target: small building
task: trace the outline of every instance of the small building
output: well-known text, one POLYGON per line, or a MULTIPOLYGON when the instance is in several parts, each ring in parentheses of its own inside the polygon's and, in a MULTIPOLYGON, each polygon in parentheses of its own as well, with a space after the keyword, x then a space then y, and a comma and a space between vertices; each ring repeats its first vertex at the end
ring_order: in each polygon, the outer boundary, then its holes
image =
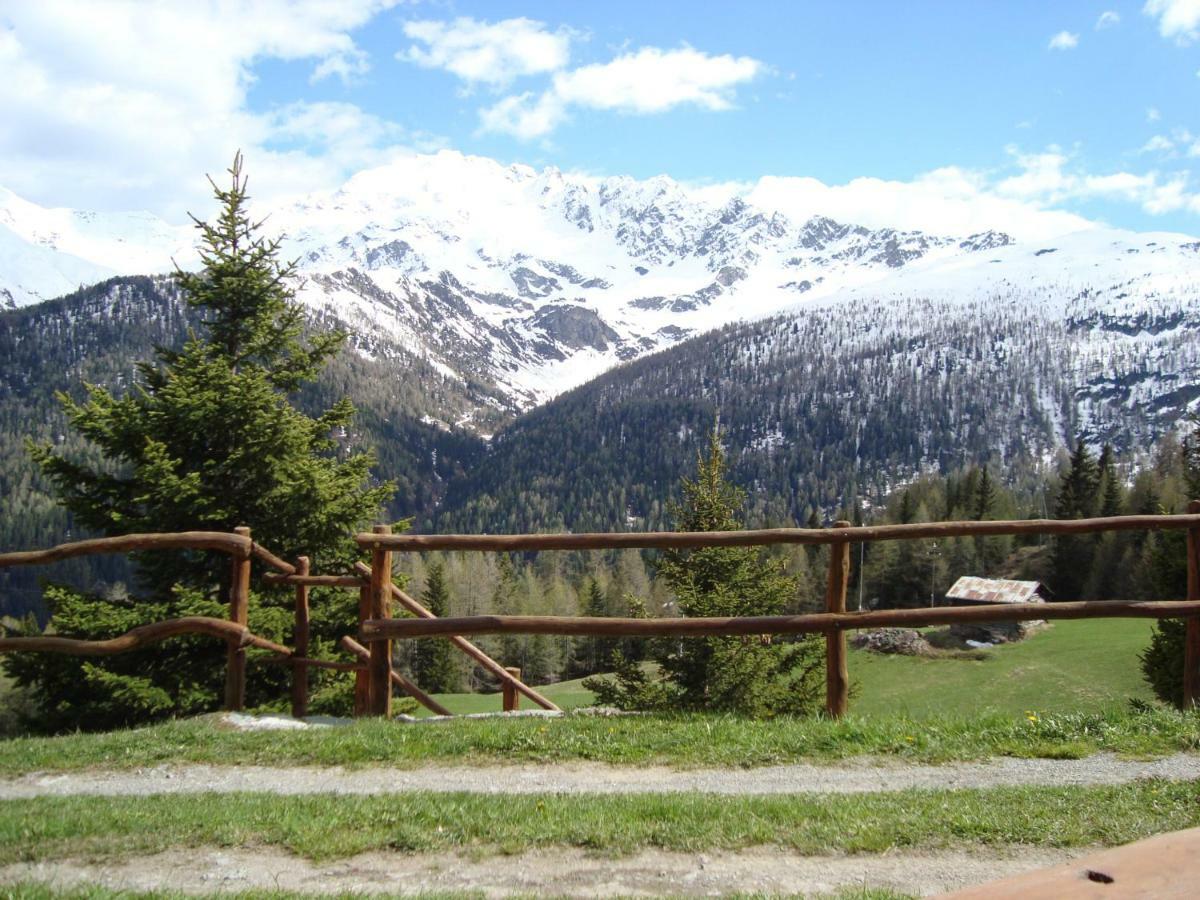
MULTIPOLYGON (((1038 582, 965 576, 958 579, 946 594, 942 605, 951 606, 1039 603, 1046 602, 1043 586, 1038 582)), ((1028 621, 973 623, 952 625, 950 630, 953 635, 961 639, 990 643, 1005 643, 1023 639, 1033 630, 1046 625, 1041 619, 1028 621)))

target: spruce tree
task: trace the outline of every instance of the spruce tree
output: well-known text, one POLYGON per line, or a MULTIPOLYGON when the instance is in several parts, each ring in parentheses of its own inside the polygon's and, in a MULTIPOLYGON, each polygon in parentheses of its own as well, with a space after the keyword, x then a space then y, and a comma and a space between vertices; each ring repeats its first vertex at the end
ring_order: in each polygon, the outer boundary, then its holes
MULTIPOLYGON (((600 636, 585 636, 576 639, 574 646, 575 670, 578 674, 589 675, 608 670, 612 660, 612 654, 618 643, 617 639, 600 636)), ((611 615, 608 598, 598 582, 594 578, 588 582, 583 601, 583 615, 590 617, 605 617, 611 615)))
MULTIPOLYGON (((1001 566, 1011 547, 1011 538, 1003 536, 977 536, 974 542, 975 562, 981 575, 994 575, 1001 566)), ((999 496, 986 464, 981 470, 973 499, 972 518, 978 521, 993 519, 999 496)))
MULTIPOLYGON (((614 682, 594 678, 586 684, 596 691, 601 702, 632 708, 700 709, 729 711, 756 716, 814 712, 819 706, 823 686, 824 641, 810 634, 792 642, 768 637, 708 637, 657 641, 652 655, 660 668, 660 679, 651 682, 640 668, 623 664, 618 653, 618 679, 614 682)), ((794 600, 797 584, 783 572, 787 560, 769 558, 756 548, 720 547, 664 551, 657 573, 672 588, 679 613, 685 616, 746 616, 782 614, 794 600)), ((725 458, 718 431, 711 433, 706 455, 698 459, 697 478, 682 480, 683 501, 672 508, 676 530, 697 532, 740 530, 744 495, 727 480, 725 458)))
MULTIPOLYGON (((1055 507, 1055 519, 1087 518, 1095 514, 1100 474, 1096 463, 1083 440, 1079 439, 1070 460, 1069 468, 1062 480, 1055 507)), ((1086 580, 1093 562, 1095 543, 1090 536, 1060 535, 1054 537, 1052 555, 1053 589, 1059 600, 1084 600, 1086 580)))
POLYGON ((1106 444, 1102 450, 1098 463, 1099 486, 1098 490, 1099 500, 1099 515, 1103 517, 1111 517, 1120 515, 1124 504, 1124 492, 1122 483, 1116 469, 1115 460, 1111 446, 1106 444))
POLYGON ((1186 419, 1193 429, 1182 442, 1181 451, 1183 467, 1184 485, 1189 500, 1195 500, 1200 499, 1200 415, 1193 414, 1186 419))
MULTIPOLYGON (((412 657, 412 675, 417 684, 430 693, 456 693, 460 686, 459 674, 453 648, 447 639, 436 638, 424 638, 416 641, 412 657)), ((447 616, 449 608, 449 593, 445 578, 444 567, 440 561, 430 565, 422 598, 424 605, 438 617, 447 616)))
POLYGON ((996 499, 996 490, 991 480, 988 468, 984 466, 981 471, 974 499, 972 518, 979 522, 988 519, 994 510, 996 499))
MULTIPOLYGON (((280 238, 265 238, 246 210, 248 198, 240 153, 231 167, 229 187, 212 186, 221 210, 212 223, 195 220, 200 234, 200 270, 176 272, 176 282, 186 302, 203 313, 203 328, 177 349, 159 348, 153 361, 138 364, 136 381, 123 396, 90 384, 82 401, 59 395, 72 428, 92 445, 87 454, 71 454, 50 444, 30 445, 30 453, 54 487, 59 501, 82 526, 105 535, 190 530, 228 531, 247 524, 256 540, 285 557, 308 554, 317 568, 355 557, 351 533, 367 523, 392 492, 391 484, 370 486, 371 454, 347 447, 344 437, 355 410, 345 398, 314 419, 298 411, 289 400, 343 344, 343 334, 327 333, 304 337, 303 311, 293 302, 294 265, 279 261, 280 238)), ((47 655, 10 655, 4 663, 19 685, 33 687, 45 706, 43 722, 51 727, 105 727, 216 708, 223 674, 224 647, 208 638, 184 638, 148 651, 94 660, 81 669, 77 660, 47 655)), ((53 629, 57 634, 90 639, 109 638, 133 625, 186 614, 226 616, 229 563, 218 553, 155 552, 138 555, 138 589, 133 597, 78 596, 65 592, 50 593, 53 629)), ((272 603, 269 591, 251 597, 251 628, 284 639, 290 617, 285 596, 272 603)), ((313 609, 317 651, 354 626, 353 609, 346 603, 313 609)), ((273 675, 251 668, 250 702, 278 696, 285 676, 277 667, 273 675)))
MULTIPOLYGON (((1165 619, 1155 623, 1150 644, 1140 657, 1143 675, 1158 698, 1181 707, 1183 700, 1182 687, 1187 626, 1185 620, 1165 619)), ((1149 534, 1146 539, 1145 555, 1148 563, 1140 568, 1149 576, 1155 599, 1179 599, 1187 596, 1186 535, 1181 531, 1164 531, 1149 534)), ((1200 439, 1195 431, 1183 440, 1180 453, 1184 487, 1191 499, 1200 499, 1200 439)), ((1157 497, 1148 497, 1146 503, 1158 506, 1157 497)), ((1196 418, 1191 416, 1191 424, 1197 424, 1196 418)), ((1160 507, 1153 512, 1164 512, 1160 507)))

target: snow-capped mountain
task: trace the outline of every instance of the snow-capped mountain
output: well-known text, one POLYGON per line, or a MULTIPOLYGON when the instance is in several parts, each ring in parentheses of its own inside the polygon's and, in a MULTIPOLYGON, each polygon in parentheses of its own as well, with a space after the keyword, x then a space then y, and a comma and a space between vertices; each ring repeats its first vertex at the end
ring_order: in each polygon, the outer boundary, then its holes
POLYGON ((50 299, 119 274, 160 274, 174 270, 173 258, 185 265, 195 260, 193 227, 169 225, 150 213, 109 214, 36 206, 0 186, 0 307, 22 306, 50 299))
MULTIPOLYGON (((1107 334, 1099 352, 1120 357, 1123 346, 1168 341, 1169 333, 1146 334, 1135 323, 1169 309, 1187 310, 1200 284, 1200 241, 1175 234, 1140 234, 1097 228, 1046 241, 1018 241, 999 231, 953 236, 870 228, 765 203, 749 204, 740 189, 692 188, 669 179, 601 178, 514 166, 446 151, 360 172, 339 189, 268 211, 268 230, 287 234, 286 252, 300 261, 299 297, 318 318, 351 328, 359 352, 384 358, 399 349, 420 355, 450 377, 490 386, 510 409, 520 410, 584 382, 610 367, 727 323, 793 310, 800 316, 829 315, 867 299, 884 304, 928 298, 966 315, 988 315, 990 298, 1019 293, 1032 316, 1080 323, 1080 334, 1107 334)), ((169 225, 146 214, 102 215, 41 208, 0 191, 0 303, 21 306, 118 273, 156 273, 193 260, 191 227, 169 225)))

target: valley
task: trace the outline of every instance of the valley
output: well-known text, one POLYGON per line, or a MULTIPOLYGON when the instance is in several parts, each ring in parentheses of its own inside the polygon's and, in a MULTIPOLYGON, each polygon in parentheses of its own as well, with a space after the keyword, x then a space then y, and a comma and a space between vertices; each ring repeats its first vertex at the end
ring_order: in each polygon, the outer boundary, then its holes
MULTIPOLYGON (((838 223, 814 211, 753 205, 732 189, 691 187, 668 179, 590 178, 443 152, 360 173, 341 188, 270 210, 269 227, 286 235, 281 252, 296 260, 295 292, 313 330, 341 329, 350 335, 346 350, 297 401, 315 411, 345 394, 360 408, 355 427, 338 441, 375 448, 377 477, 398 482, 388 515, 421 531, 637 530, 667 527, 666 505, 717 420, 726 434, 732 478, 750 492, 750 520, 759 523, 829 521, 842 510, 879 508, 889 493, 923 475, 989 464, 1017 490, 1046 482, 1075 438, 1113 446, 1128 468, 1179 424, 1200 398, 1200 242, 1182 235, 1125 232, 1098 227, 1057 235, 1010 235, 996 231, 950 237, 838 223)), ((4 547, 47 546, 73 533, 69 517, 52 502, 24 452, 24 440, 75 441, 53 396, 60 389, 79 397, 83 381, 125 391, 156 344, 176 345, 200 320, 186 311, 169 277, 170 258, 191 266, 190 232, 149 218, 42 209, 0 194, 0 229, 15 263, 0 268, 11 309, 0 313, 0 478, 4 547), (130 272, 41 303, 71 279, 87 281, 115 271, 130 272)), ((17 595, 32 599, 36 585, 10 582, 17 595)))

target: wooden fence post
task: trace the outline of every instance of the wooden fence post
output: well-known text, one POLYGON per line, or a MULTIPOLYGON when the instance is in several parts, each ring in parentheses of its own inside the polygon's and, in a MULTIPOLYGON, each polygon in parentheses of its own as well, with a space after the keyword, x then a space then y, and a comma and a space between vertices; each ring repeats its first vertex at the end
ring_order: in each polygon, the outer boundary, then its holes
MULTIPOLYGON (((305 584, 296 584, 295 589, 294 655, 299 658, 308 657, 310 632, 309 617, 309 586, 305 584)), ((297 719, 306 717, 308 709, 308 666, 302 663, 292 664, 292 716, 297 719)), ((306 576, 310 573, 310 558, 302 555, 297 561, 297 575, 306 576)))
MULTIPOLYGON (((826 711, 831 718, 840 718, 847 712, 849 685, 846 635, 840 627, 826 631, 826 666, 827 674, 826 711)), ((830 558, 826 598, 826 613, 845 613, 847 592, 850 574, 850 541, 838 541, 830 545, 830 558)), ((834 528, 850 528, 851 522, 842 520, 834 523, 834 528)))
MULTIPOLYGON (((368 664, 369 690, 369 715, 389 717, 391 712, 391 641, 385 638, 370 642, 370 659, 368 664)), ((392 580, 392 555, 390 550, 376 544, 372 553, 372 568, 370 584, 370 617, 376 619, 390 618, 390 607, 392 580)), ((390 525, 376 525, 373 530, 376 535, 391 534, 390 525)))
MULTIPOLYGON (((506 681, 502 683, 502 711, 507 712, 516 711, 519 707, 519 695, 512 681, 506 681)), ((520 680, 521 676, 521 669, 517 667, 505 667, 505 671, 516 680, 520 680)))
MULTIPOLYGON (((354 717, 366 716, 369 712, 370 700, 370 679, 369 672, 365 669, 355 671, 354 706, 354 717)), ((371 589, 369 583, 360 587, 359 596, 358 614, 360 623, 371 617, 371 589)), ((369 663, 371 647, 366 647, 365 651, 366 655, 363 659, 364 663, 369 663)))
MULTIPOLYGON (((248 609, 251 566, 251 551, 231 554, 230 609, 230 621, 242 626, 248 626, 248 609)), ((244 710, 246 687, 246 650, 242 645, 231 641, 228 646, 225 694, 225 709, 231 711, 244 710)), ((236 534, 249 538, 251 533, 248 527, 240 526, 233 529, 236 534)))
MULTIPOLYGON (((1184 653, 1183 692, 1183 710, 1195 709, 1200 702, 1200 618, 1190 617, 1185 620, 1186 625, 1184 653)), ((1187 532, 1187 573, 1188 601, 1200 600, 1200 529, 1190 527, 1187 532)), ((1200 514, 1200 500, 1193 500, 1188 505, 1188 514, 1200 514)))

